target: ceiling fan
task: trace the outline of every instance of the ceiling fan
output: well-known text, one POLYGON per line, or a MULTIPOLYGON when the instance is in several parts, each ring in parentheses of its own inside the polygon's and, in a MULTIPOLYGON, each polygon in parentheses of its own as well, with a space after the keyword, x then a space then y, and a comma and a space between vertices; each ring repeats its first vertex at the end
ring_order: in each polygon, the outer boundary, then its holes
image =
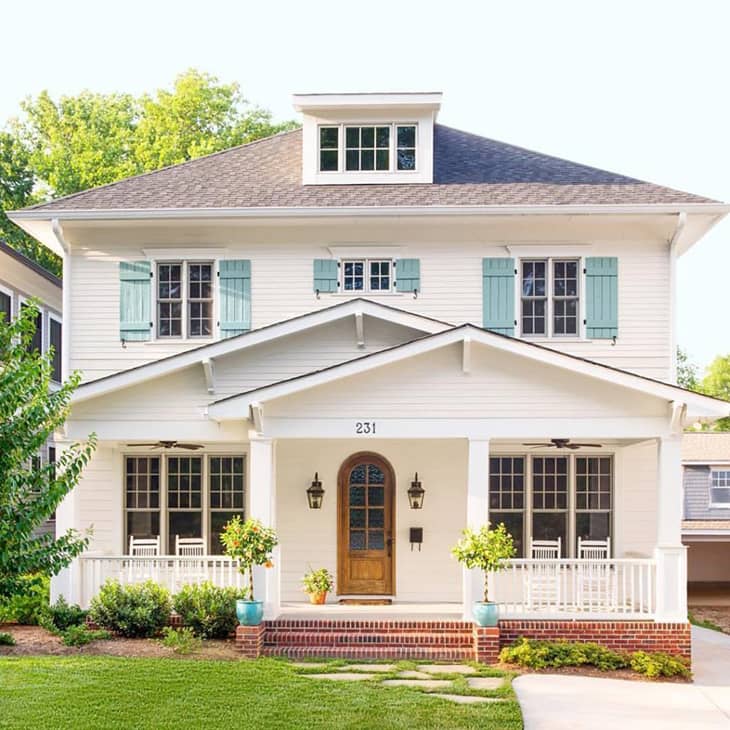
POLYGON ((571 443, 570 439, 564 438, 552 438, 548 443, 524 443, 521 445, 536 448, 540 447, 547 448, 557 448, 570 449, 574 450, 582 447, 601 448, 602 444, 586 443, 571 443))
POLYGON ((139 443, 127 444, 128 447, 148 447, 164 449, 179 448, 189 450, 197 450, 203 448, 202 444, 184 443, 173 440, 162 440, 154 443, 139 443))

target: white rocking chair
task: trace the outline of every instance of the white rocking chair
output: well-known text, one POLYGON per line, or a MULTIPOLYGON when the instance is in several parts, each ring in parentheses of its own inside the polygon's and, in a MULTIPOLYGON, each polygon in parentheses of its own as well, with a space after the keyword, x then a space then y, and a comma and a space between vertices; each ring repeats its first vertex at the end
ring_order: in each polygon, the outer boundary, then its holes
MULTIPOLYGON (((556 607, 560 604, 561 592, 561 568, 558 562, 552 563, 545 562, 531 565, 525 576, 525 591, 530 609, 547 609, 551 607, 556 607)), ((533 560, 548 561, 558 561, 561 556, 562 543, 560 536, 555 540, 531 540, 530 549, 530 555, 533 560)))
POLYGON ((205 542, 203 538, 182 538, 176 534, 175 539, 175 554, 178 559, 175 560, 175 583, 178 588, 185 584, 200 583, 208 579, 208 572, 206 568, 206 561, 202 559, 205 555, 205 542))
POLYGON ((592 561, 579 564, 579 572, 577 585, 578 591, 578 605, 583 610, 599 610, 606 611, 615 609, 617 605, 617 589, 615 574, 609 562, 610 554, 610 537, 603 540, 585 540, 578 536, 578 559, 592 561))
POLYGON ((129 559, 127 563, 127 583, 136 583, 151 579, 157 581, 159 577, 159 567, 157 558, 160 554, 160 537, 150 538, 136 538, 130 535, 129 544, 129 559))

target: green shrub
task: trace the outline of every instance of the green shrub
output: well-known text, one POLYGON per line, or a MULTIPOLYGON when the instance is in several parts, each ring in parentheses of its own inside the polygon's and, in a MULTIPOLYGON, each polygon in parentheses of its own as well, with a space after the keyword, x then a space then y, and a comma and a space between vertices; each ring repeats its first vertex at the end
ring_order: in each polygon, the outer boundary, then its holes
POLYGON ((72 625, 65 630, 61 635, 63 643, 68 646, 82 646, 90 643, 93 641, 107 639, 111 638, 111 634, 105 630, 92 630, 83 625, 72 625))
POLYGON ((25 625, 37 625, 41 617, 47 608, 49 601, 50 579, 44 574, 31 574, 23 577, 22 582, 22 589, 8 600, 0 604, 0 623, 13 621, 25 625))
POLYGON ((680 676, 686 678, 690 678, 691 674, 687 661, 682 658, 659 652, 655 653, 649 653, 641 651, 637 651, 630 654, 630 666, 633 671, 644 675, 650 678, 655 678, 660 676, 667 677, 680 676))
POLYGON ((162 643, 165 647, 170 648, 177 654, 189 654, 198 651, 202 648, 202 640, 194 635, 193 628, 187 627, 177 630, 168 626, 163 631, 163 636, 162 643))
POLYGON ((0 646, 14 646, 16 642, 11 634, 4 632, 0 632, 0 646))
POLYGON ((49 621, 56 630, 63 632, 72 627, 81 625, 85 622, 88 612, 75 604, 68 604, 64 597, 60 596, 56 602, 48 607, 47 616, 41 623, 46 628, 50 628, 48 625, 49 621))
POLYGON ((101 588, 98 594, 92 599, 89 613, 90 619, 99 626, 126 637, 149 637, 158 634, 168 623, 172 606, 169 592, 163 587, 152 581, 131 585, 122 586, 117 580, 108 580, 101 588))
POLYGON ((540 641, 523 638, 510 647, 505 647, 500 654, 501 661, 535 669, 556 668, 568 666, 593 666, 605 671, 620 669, 628 666, 628 661, 625 656, 594 643, 576 643, 564 641, 540 641))
POLYGON ((220 588, 207 581, 199 585, 186 585, 174 596, 173 601, 174 610, 180 615, 184 626, 191 628, 196 635, 207 639, 214 638, 226 638, 235 630, 237 623, 235 603, 237 599, 242 599, 246 596, 244 591, 233 588, 220 588))

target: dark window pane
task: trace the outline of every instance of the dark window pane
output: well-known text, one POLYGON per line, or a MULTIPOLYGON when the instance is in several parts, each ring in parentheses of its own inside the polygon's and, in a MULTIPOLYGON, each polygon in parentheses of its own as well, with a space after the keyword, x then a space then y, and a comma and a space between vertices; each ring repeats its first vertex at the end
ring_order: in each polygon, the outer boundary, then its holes
POLYGON ((372 464, 368 466, 368 480, 369 484, 384 484, 384 474, 380 468, 372 464))
POLYGON ((335 127, 320 127, 320 149, 336 149, 338 146, 338 139, 339 129, 335 127))
POLYGON ((414 170, 416 166, 415 157, 415 150, 409 150, 399 149, 397 153, 398 166, 398 170, 414 170))
POLYGON ((564 513, 533 512, 533 523, 532 536, 534 540, 555 540, 559 537, 561 538, 563 547, 563 554, 565 554, 565 542, 567 534, 567 515, 564 513))
POLYGON ((202 516, 200 512, 170 512, 168 523, 169 527, 168 554, 174 554, 175 544, 175 536, 178 535, 182 538, 195 537, 202 537, 202 516))
POLYGON ((384 550, 385 544, 384 531, 380 530, 370 530, 368 534, 368 550, 384 550))
POLYGON ((370 171, 374 169, 374 151, 370 150, 361 150, 361 169, 370 171))
POLYGON ((390 128, 386 126, 387 127, 378 127, 376 133, 376 146, 379 148, 389 148, 389 142, 390 128))
POLYGON ((366 535, 365 531, 352 531, 350 534, 350 550, 366 550, 366 535))
POLYGON ((352 469, 349 480, 351 484, 366 484, 366 472, 365 465, 358 465, 352 469))
POLYGON ((380 528, 384 527, 384 510, 381 508, 370 508, 368 511, 368 527, 375 528, 380 528))
POLYGON ((322 150, 320 153, 320 171, 337 171, 338 167, 338 152, 335 150, 322 150))
POLYGON ((415 126, 399 126, 397 129, 397 143, 399 147, 407 147, 411 148, 415 147, 415 126))
POLYGON ((389 170, 389 152, 386 150, 378 150, 376 153, 376 170, 389 170))
POLYGON ((350 506, 365 506, 365 487, 357 486, 350 486, 350 506))
POLYGON ((62 352, 62 327, 61 323, 51 318, 49 321, 50 327, 49 331, 50 345, 53 349, 52 372, 52 377, 55 382, 61 382, 62 352))
POLYGON ((160 533, 159 512, 127 512, 127 548, 129 543, 129 537, 133 536, 136 538, 156 538, 160 533))
POLYGON ((359 141, 360 136, 360 132, 359 128, 355 127, 347 127, 346 130, 346 148, 357 148, 360 146, 359 141))
POLYGON ((580 537, 584 540, 604 540, 610 536, 610 514, 607 512, 596 512, 588 513, 579 511, 576 515, 576 537, 580 537))
POLYGON ((224 548, 220 540, 220 536, 225 526, 235 515, 239 515, 243 520, 244 516, 242 511, 233 511, 229 512, 212 512, 210 516, 210 531, 209 548, 210 554, 216 555, 220 555, 224 554, 224 548))
POLYGON ((361 147, 366 148, 373 148, 375 145, 375 129, 372 127, 362 127, 361 130, 361 147))
POLYGON ((347 150, 346 155, 346 170, 350 171, 359 169, 359 150, 347 150))
POLYGON ((10 321, 11 317, 12 303, 12 297, 4 292, 0 292, 0 319, 6 323, 10 321))
POLYGON ((366 525, 366 509, 350 509, 350 528, 364 528, 366 525))
POLYGON ((372 486, 368 490, 368 499, 369 505, 374 506, 384 506, 384 487, 372 486))

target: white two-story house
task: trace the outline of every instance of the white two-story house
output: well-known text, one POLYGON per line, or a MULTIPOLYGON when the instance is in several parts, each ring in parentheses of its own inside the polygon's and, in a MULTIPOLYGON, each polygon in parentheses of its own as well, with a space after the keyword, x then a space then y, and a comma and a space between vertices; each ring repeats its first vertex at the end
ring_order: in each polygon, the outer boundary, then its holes
MULTIPOLYGON (((94 529, 89 552, 55 580, 54 591, 85 605, 107 576, 136 579, 128 553, 133 539, 155 540, 157 578, 173 587, 186 577, 177 539, 200 539, 204 576, 220 583, 236 580, 219 542, 220 529, 235 514, 256 517, 276 528, 280 541, 273 567, 256 575, 270 628, 305 615, 300 579, 309 568, 327 567, 337 577, 333 603, 345 599, 393 603, 368 608, 384 619, 402 611, 467 621, 481 593, 481 576, 462 569, 449 553, 464 527, 503 522, 514 536, 519 553, 506 572, 494 577, 493 598, 500 602, 503 638, 566 625, 586 636, 687 652, 686 557, 682 541, 681 431, 686 424, 730 415, 730 405, 675 386, 675 262, 730 210, 716 201, 534 152, 437 124, 442 95, 435 93, 296 95, 301 129, 9 214, 17 224, 64 258, 64 373, 79 369, 84 376, 58 447, 96 432, 99 446, 80 484, 58 511, 59 528, 94 529)), ((334 605, 315 615, 334 618, 362 608, 334 605)), ((290 651, 271 639, 269 653, 290 651)))

